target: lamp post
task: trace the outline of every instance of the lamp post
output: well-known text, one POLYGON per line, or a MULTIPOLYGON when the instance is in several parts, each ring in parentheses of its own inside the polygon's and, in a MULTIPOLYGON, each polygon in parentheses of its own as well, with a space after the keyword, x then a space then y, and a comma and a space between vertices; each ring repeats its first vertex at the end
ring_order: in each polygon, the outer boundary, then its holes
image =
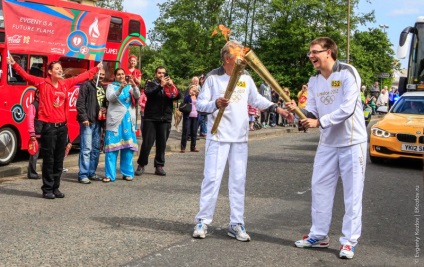
MULTIPOLYGON (((390 27, 389 26, 385 24, 379 24, 379 27, 383 29, 383 32, 386 36, 386 29, 390 27)), ((383 85, 383 78, 380 78, 380 81, 382 87, 383 85)))
POLYGON ((348 6, 347 23, 347 48, 346 63, 349 64, 350 58, 350 0, 348 0, 348 6))
POLYGON ((380 24, 379 27, 383 29, 384 35, 386 33, 386 29, 390 27, 389 26, 384 24, 380 24))

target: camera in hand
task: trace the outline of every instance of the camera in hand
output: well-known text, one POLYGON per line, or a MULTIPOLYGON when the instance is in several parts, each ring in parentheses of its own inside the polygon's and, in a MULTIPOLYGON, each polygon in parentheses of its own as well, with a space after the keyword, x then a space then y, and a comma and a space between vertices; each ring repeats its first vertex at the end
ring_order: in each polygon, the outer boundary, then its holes
POLYGON ((169 77, 169 75, 170 74, 166 73, 165 72, 164 77, 169 77))
POLYGON ((127 82, 129 82, 130 76, 125 76, 126 83, 127 82))

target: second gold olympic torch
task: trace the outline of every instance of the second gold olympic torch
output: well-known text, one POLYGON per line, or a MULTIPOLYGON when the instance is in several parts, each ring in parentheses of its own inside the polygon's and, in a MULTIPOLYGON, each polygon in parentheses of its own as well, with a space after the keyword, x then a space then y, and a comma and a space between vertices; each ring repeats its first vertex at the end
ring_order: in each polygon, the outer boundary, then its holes
MULTIPOLYGON (((269 85, 277 92, 280 97, 284 99, 284 101, 289 102, 291 101, 290 96, 286 95, 283 91, 283 90, 278 83, 269 72, 253 51, 254 50, 250 50, 245 54, 244 59, 251 68, 269 85)), ((302 119, 306 119, 306 117, 298 107, 297 106, 295 110, 294 111, 299 118, 302 119)))

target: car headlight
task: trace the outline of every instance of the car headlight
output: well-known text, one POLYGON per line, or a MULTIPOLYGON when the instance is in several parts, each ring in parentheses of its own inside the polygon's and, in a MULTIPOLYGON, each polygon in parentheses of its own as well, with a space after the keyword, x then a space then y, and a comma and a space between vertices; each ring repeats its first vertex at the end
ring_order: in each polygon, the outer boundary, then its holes
POLYGON ((372 128, 371 130, 372 134, 378 137, 389 138, 389 137, 393 137, 396 135, 394 134, 389 132, 382 129, 375 127, 377 128, 372 128))

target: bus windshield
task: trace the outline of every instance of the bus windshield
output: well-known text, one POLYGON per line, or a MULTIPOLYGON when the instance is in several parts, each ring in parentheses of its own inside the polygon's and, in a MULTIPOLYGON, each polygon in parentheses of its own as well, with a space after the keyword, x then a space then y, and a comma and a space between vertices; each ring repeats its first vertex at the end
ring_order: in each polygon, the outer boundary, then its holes
POLYGON ((409 70, 410 72, 408 76, 412 78, 409 83, 419 84, 424 82, 424 23, 416 23, 415 27, 417 32, 413 35, 412 46, 410 57, 410 65, 409 70))

